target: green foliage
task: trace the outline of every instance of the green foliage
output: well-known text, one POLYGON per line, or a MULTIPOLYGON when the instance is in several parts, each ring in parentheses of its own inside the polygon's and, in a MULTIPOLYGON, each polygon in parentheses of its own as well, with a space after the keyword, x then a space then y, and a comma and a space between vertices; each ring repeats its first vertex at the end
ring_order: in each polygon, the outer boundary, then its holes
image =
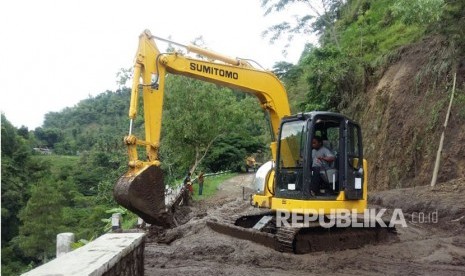
POLYGON ((17 162, 21 164, 25 163, 26 159, 30 153, 30 150, 28 150, 26 141, 23 137, 18 135, 17 131, 6 118, 4 114, 1 114, 1 152, 2 156, 8 157, 12 158, 15 162, 17 162))
MULTIPOLYGON (((291 107, 291 113, 296 113, 302 111, 301 105, 305 100, 306 95, 309 89, 308 81, 302 76, 307 73, 305 67, 298 64, 296 65, 284 63, 278 63, 274 66, 273 70, 279 77, 284 84, 287 90, 289 102, 291 107)), ((302 56, 305 56, 307 52, 305 50, 302 56)), ((307 45, 307 49, 314 46, 307 45)))
MULTIPOLYGON (((95 150, 84 152, 80 157, 76 168, 71 171, 73 177, 76 182, 80 192, 85 195, 96 195, 103 192, 108 193, 108 189, 102 190, 103 187, 101 183, 116 183, 118 178, 126 169, 125 151, 121 151, 115 152, 106 152, 95 150)), ((106 199, 102 201, 109 203, 106 199)), ((106 197, 105 195, 100 194, 101 196, 106 197)))
POLYGON ((73 207, 67 206, 63 208, 63 213, 62 228, 61 232, 71 232, 75 233, 76 237, 88 239, 97 237, 103 233, 102 224, 100 220, 104 216, 105 210, 108 207, 101 205, 99 205, 93 200, 91 198, 85 197, 82 203, 77 207, 73 207))
POLYGON ((40 145, 46 146, 52 149, 58 154, 75 154, 94 149, 108 152, 122 149, 123 145, 121 141, 123 133, 127 132, 128 124, 127 112, 129 108, 129 101, 130 89, 124 88, 114 92, 108 91, 97 96, 83 100, 75 106, 71 108, 66 108, 59 112, 50 112, 46 114, 43 126, 35 130, 34 133, 40 145))
POLYGON ((32 152, 28 141, 24 137, 17 134, 17 131, 6 118, 2 113, 1 120, 1 170, 2 178, 1 176, 2 226, 2 246, 17 235, 19 222, 17 215, 19 211, 26 203, 29 197, 29 188, 30 184, 43 174, 47 173, 49 168, 49 164, 35 161, 31 158, 32 152))
POLYGON ((11 242, 9 246, 5 246, 2 242, 1 261, 1 274, 5 276, 12 276, 19 275, 33 268, 31 261, 27 260, 23 257, 21 257, 22 253, 18 246, 11 242))
POLYGON ((104 211, 107 215, 107 217, 100 220, 105 224, 103 227, 103 232, 107 232, 111 231, 112 226, 112 222, 111 219, 113 214, 117 213, 121 214, 121 218, 122 222, 121 227, 123 230, 132 229, 137 225, 137 221, 138 217, 133 213, 127 211, 127 209, 120 207, 116 207, 118 208, 114 208, 104 211))
POLYGON ((304 110, 327 110, 336 109, 341 102, 344 93, 350 93, 350 83, 353 82, 350 74, 353 72, 353 63, 351 58, 336 48, 331 46, 326 47, 314 48, 309 51, 307 56, 303 58, 301 64, 306 67, 307 73, 306 78, 309 85, 309 90, 307 96, 307 102, 303 107, 304 110))
POLYGON ((41 147, 54 148, 55 145, 63 140, 63 135, 64 135, 62 130, 58 128, 43 128, 39 127, 35 129, 34 133, 36 137, 39 142, 39 146, 41 147))
POLYGON ((55 238, 58 233, 63 232, 73 232, 78 237, 93 238, 103 233, 100 218, 104 215, 106 207, 96 205, 95 201, 90 197, 86 197, 79 193, 74 183, 71 178, 64 180, 58 180, 51 177, 44 178, 36 184, 32 186, 31 193, 31 197, 27 203, 26 207, 21 211, 19 216, 22 222, 18 239, 19 246, 26 256, 43 261, 53 256, 55 251, 55 238))
MULTIPOLYGON (((105 216, 105 211, 108 207, 102 204, 98 197, 84 196, 79 190, 85 190, 75 176, 84 174, 92 169, 99 169, 101 165, 115 169, 115 157, 110 153, 103 154, 95 153, 82 156, 32 155, 32 148, 37 143, 26 129, 22 128, 18 130, 9 123, 2 114, 2 157, 1 161, 2 171, 2 275, 17 275, 35 263, 48 259, 54 255, 54 242, 56 235, 61 232, 74 232, 77 237, 88 239, 100 235, 103 231, 100 219, 105 216), (86 158, 89 162, 81 162, 81 158, 86 158)), ((119 172, 118 167, 113 174, 106 171, 92 184, 96 187, 99 181, 104 181, 106 177, 116 179, 119 172)))
POLYGON ((449 0, 445 0, 444 10, 439 21, 431 26, 431 30, 439 32, 441 34, 446 36, 452 45, 453 48, 457 51, 456 55, 455 60, 458 60, 465 51, 465 1, 449 0))
MULTIPOLYGON (((376 68, 382 67, 393 60, 399 47, 413 42, 421 38, 432 24, 437 24, 439 18, 443 18, 446 6, 443 0, 421 0, 403 1, 379 0, 375 1, 367 0, 337 1, 320 1, 323 8, 314 21, 304 21, 298 22, 304 25, 299 30, 290 26, 281 30, 282 34, 294 35, 303 30, 311 29, 320 34, 320 46, 308 46, 305 50, 297 65, 293 66, 280 62, 276 66, 276 72, 285 83, 294 112, 305 110, 332 110, 336 111, 344 109, 364 88, 365 83, 376 77, 374 73, 376 68)), ((278 12, 291 5, 301 5, 304 10, 307 6, 307 15, 315 15, 314 4, 309 1, 275 0, 265 0, 261 2, 267 14, 274 11, 278 12)))
POLYGON ((57 176, 62 180, 67 178, 71 174, 73 169, 76 165, 79 160, 79 156, 59 155, 35 155, 30 158, 38 163, 48 163, 50 166, 50 173, 57 176))
POLYGON ((71 244, 72 251, 73 250, 74 250, 83 246, 87 244, 93 240, 91 240, 79 239, 78 241, 71 244))
POLYGON ((290 82, 297 80, 300 75, 301 73, 302 75, 302 70, 291 63, 286 62, 282 61, 283 62, 278 62, 274 64, 273 68, 273 72, 278 78, 282 80, 286 80, 290 82))
POLYGON ((26 256, 38 259, 44 262, 54 255, 55 251, 56 236, 60 231, 63 215, 62 210, 65 198, 58 192, 58 182, 51 178, 45 178, 31 187, 31 197, 25 207, 20 213, 19 216, 22 223, 20 227, 19 246, 26 256), (45 202, 44 198, 48 199, 45 202))
POLYGON ((397 0, 392 6, 391 8, 393 16, 400 18, 402 22, 408 25, 417 24, 428 24, 438 22, 443 12, 444 0, 397 0))
POLYGON ((413 23, 408 25, 403 22, 394 15, 392 9, 392 1, 386 0, 380 0, 378 1, 350 1, 345 8, 341 20, 336 23, 340 31, 341 43, 343 50, 350 56, 360 58, 355 62, 363 66, 367 66, 374 67, 380 65, 375 63, 377 59, 381 56, 389 54, 400 46, 413 42, 423 35, 426 28, 426 24, 413 23))
POLYGON ((215 141, 209 154, 205 159, 204 166, 209 171, 217 172, 218 171, 225 171, 229 170, 238 172, 244 169, 244 161, 245 157, 257 152, 265 150, 264 145, 257 138, 249 137, 246 139, 242 136, 236 134, 232 134, 227 137, 221 137, 215 141))
POLYGON ((32 260, 24 255, 18 244, 19 242, 18 236, 19 232, 20 222, 18 215, 20 211, 26 204, 30 196, 30 186, 43 176, 48 174, 50 170, 50 165, 46 162, 40 162, 32 158, 32 153, 30 137, 25 129, 18 130, 14 127, 10 123, 2 113, 1 120, 1 198, 2 250, 2 275, 17 275, 22 272, 32 260))
MULTIPOLYGON (((165 96, 165 109, 163 117, 162 140, 161 152, 165 171, 169 172, 168 179, 177 179, 193 166, 198 166, 204 157, 209 156, 211 150, 217 140, 225 141, 235 134, 240 135, 245 140, 258 136, 262 137, 266 131, 265 121, 256 99, 236 93, 226 88, 222 88, 212 84, 179 76, 168 76, 165 96)), ((240 150, 235 151, 236 158, 246 158, 240 150)), ((210 164, 215 162, 210 156, 210 164)))

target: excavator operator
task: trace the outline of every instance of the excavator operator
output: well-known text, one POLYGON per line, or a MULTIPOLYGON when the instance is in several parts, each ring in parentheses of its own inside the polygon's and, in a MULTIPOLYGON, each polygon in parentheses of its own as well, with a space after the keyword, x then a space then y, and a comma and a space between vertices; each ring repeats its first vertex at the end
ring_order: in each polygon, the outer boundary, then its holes
POLYGON ((314 196, 320 191, 320 188, 327 188, 327 183, 324 182, 321 176, 321 174, 331 167, 331 163, 335 160, 334 154, 327 148, 323 144, 322 137, 318 136, 314 136, 312 140, 312 175, 310 191, 311 195, 314 196))

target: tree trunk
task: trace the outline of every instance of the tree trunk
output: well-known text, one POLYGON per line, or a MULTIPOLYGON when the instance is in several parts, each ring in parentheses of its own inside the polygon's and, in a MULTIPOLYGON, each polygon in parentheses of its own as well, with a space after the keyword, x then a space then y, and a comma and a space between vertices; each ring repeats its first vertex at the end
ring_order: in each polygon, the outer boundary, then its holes
POLYGON ((212 139, 208 144, 203 153, 201 153, 201 151, 199 147, 196 147, 196 153, 195 160, 194 164, 191 169, 190 172, 192 174, 194 173, 196 169, 200 164, 207 154, 209 150, 213 144, 215 140, 221 136, 222 135, 218 135, 212 139))

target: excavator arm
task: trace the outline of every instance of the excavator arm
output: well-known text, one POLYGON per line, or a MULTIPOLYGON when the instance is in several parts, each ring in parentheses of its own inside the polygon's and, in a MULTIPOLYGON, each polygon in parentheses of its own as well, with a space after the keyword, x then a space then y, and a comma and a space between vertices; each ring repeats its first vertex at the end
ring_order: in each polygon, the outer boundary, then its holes
POLYGON ((206 60, 187 57, 177 52, 163 53, 159 51, 154 39, 159 39, 146 30, 139 36, 139 44, 135 60, 129 113, 130 123, 129 134, 124 140, 128 148, 129 162, 129 171, 119 179, 114 189, 114 195, 117 202, 140 216, 149 223, 161 225, 169 225, 173 223, 170 219, 169 206, 165 206, 163 175, 158 154, 160 140, 165 80, 166 73, 182 75, 246 92, 256 96, 262 108, 268 112, 274 139, 271 145, 273 160, 276 160, 276 139, 281 119, 291 114, 286 91, 279 79, 271 72, 255 68, 247 61, 232 58, 192 45, 184 45, 173 43, 186 48, 190 52, 203 56, 206 60), (133 133, 133 121, 137 117, 139 93, 142 89, 144 108, 145 134, 145 140, 138 139, 133 133), (147 160, 143 161, 139 159, 137 152, 137 146, 146 146, 147 160))

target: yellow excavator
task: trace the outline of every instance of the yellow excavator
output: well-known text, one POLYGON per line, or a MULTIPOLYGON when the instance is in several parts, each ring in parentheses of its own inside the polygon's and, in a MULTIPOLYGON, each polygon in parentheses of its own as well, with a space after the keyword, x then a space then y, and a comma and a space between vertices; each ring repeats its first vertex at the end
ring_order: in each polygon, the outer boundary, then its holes
POLYGON ((174 204, 180 202, 176 198, 168 203, 165 193, 165 187, 159 154, 165 79, 167 73, 182 75, 253 94, 269 118, 273 139, 271 146, 272 160, 262 165, 257 171, 254 182, 255 193, 251 198, 251 204, 256 207, 256 213, 207 223, 217 231, 241 238, 251 240, 282 251, 301 253, 312 251, 353 247, 363 243, 377 241, 384 233, 381 227, 355 229, 348 227, 341 229, 337 227, 323 228, 315 222, 299 227, 286 224, 280 227, 276 222, 278 212, 306 213, 314 218, 325 216, 323 222, 340 209, 350 210, 356 214, 363 214, 367 207, 367 162, 363 157, 362 135, 360 125, 338 113, 316 111, 291 115, 286 90, 278 78, 271 72, 253 66, 251 61, 228 57, 193 45, 184 45, 153 36, 150 31, 146 30, 139 36, 139 44, 135 60, 129 114, 130 122, 129 133, 124 139, 129 154, 129 169, 118 181, 114 188, 114 197, 118 203, 138 215, 148 223, 168 227, 174 226, 174 204), (334 156, 330 166, 317 172, 312 169, 315 162, 312 157, 312 142, 318 138, 334 156), (133 121, 136 117, 140 89, 143 95, 145 130, 145 141, 133 135, 133 121), (166 41, 205 58, 193 58, 176 51, 161 53, 154 40, 166 41), (139 160, 137 146, 145 146, 147 160, 139 160))

